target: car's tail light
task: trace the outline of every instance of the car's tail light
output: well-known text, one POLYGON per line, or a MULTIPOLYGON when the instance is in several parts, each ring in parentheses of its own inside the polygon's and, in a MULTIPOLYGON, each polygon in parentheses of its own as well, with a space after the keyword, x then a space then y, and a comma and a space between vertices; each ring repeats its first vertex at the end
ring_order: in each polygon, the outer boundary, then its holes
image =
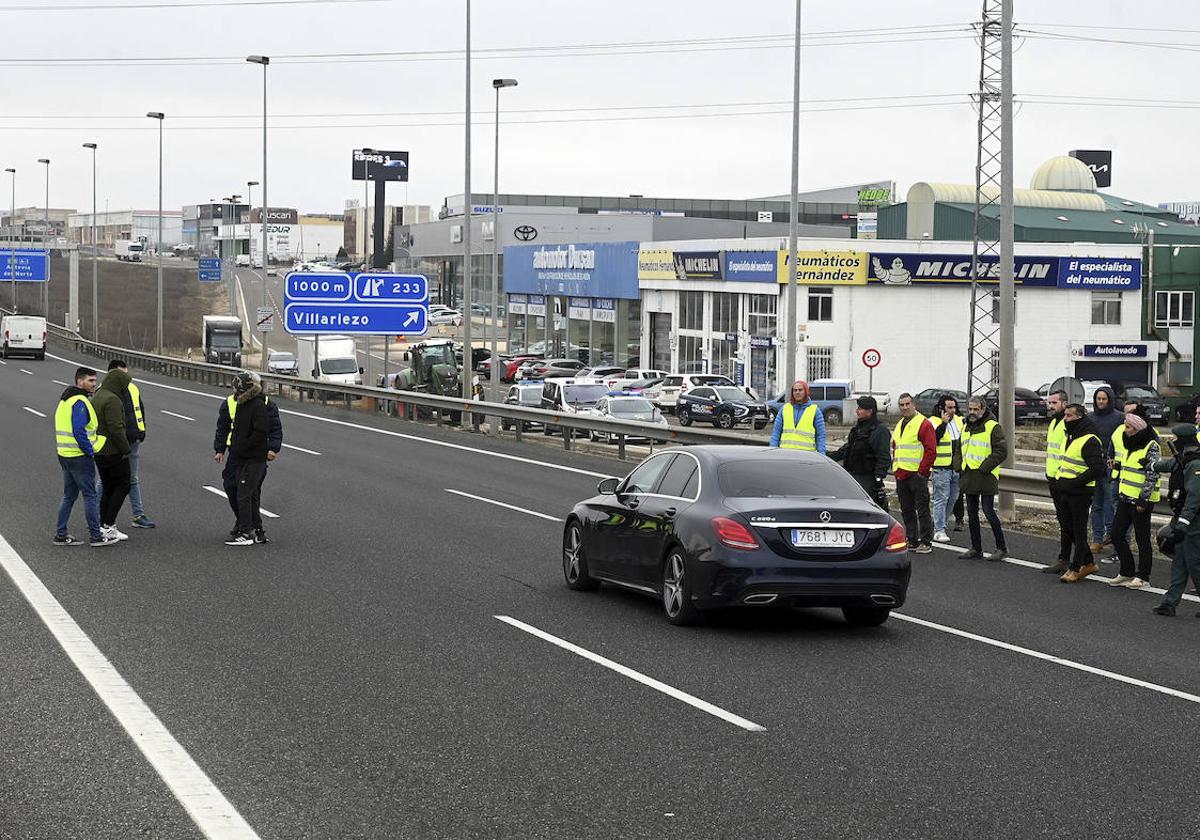
POLYGON ((888 552, 896 552, 905 551, 908 547, 908 543, 904 527, 898 521, 893 523, 887 534, 884 545, 884 550, 888 552))
POLYGON ((758 541, 752 532, 742 523, 727 517, 715 517, 712 521, 712 527, 721 544, 727 547, 742 550, 753 550, 759 547, 758 541))

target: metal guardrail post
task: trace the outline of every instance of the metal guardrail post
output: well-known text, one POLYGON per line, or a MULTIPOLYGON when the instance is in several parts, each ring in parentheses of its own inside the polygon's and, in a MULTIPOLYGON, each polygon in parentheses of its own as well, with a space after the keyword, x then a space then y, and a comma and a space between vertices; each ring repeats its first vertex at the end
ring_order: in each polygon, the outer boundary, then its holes
POLYGON ((618 448, 618 458, 621 460, 627 460, 626 447, 626 437, 623 433, 617 436, 618 448))

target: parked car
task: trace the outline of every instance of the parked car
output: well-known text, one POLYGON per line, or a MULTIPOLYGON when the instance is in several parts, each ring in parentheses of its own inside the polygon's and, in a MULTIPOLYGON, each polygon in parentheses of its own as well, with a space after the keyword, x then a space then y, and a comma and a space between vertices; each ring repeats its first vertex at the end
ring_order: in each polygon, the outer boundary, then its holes
POLYGON ((558 358, 556 359, 538 360, 532 364, 524 378, 543 379, 554 377, 579 377, 581 372, 585 367, 584 363, 574 359, 558 358))
POLYGON ((643 396, 653 401, 658 395, 658 386, 663 382, 665 377, 653 377, 633 380, 620 379, 609 386, 625 394, 643 396))
POLYGON ((566 586, 575 591, 595 591, 603 582, 658 598, 667 621, 679 625, 700 623, 709 611, 724 608, 840 607, 846 621, 857 626, 879 626, 904 603, 911 573, 905 529, 876 505, 843 468, 817 453, 788 450, 757 451, 737 446, 693 446, 663 451, 648 458, 623 479, 607 478, 598 483, 596 495, 577 504, 565 519, 561 559, 566 586))
POLYGON ((298 376, 299 372, 298 361, 294 353, 272 349, 269 353, 267 367, 268 373, 291 376, 298 376))
POLYGON ((756 430, 762 430, 770 421, 770 413, 764 403, 751 397, 745 390, 735 386, 714 386, 702 385, 679 395, 675 411, 682 426, 690 426, 693 420, 709 420, 714 426, 728 430, 740 424, 752 424, 756 430))
POLYGON ((446 307, 440 307, 430 306, 427 324, 434 326, 440 326, 444 325, 453 326, 461 326, 463 319, 462 313, 456 310, 446 307))
POLYGON ((1166 401, 1159 393, 1154 386, 1144 382, 1124 381, 1119 380, 1110 384, 1117 397, 1116 409, 1122 411, 1124 402, 1131 400, 1139 402, 1145 409, 1151 421, 1156 424, 1166 424, 1171 418, 1171 413, 1166 401))
MULTIPOLYGON (((646 422, 666 427, 668 423, 664 415, 644 397, 609 394, 597 402, 588 413, 601 418, 646 422)), ((602 440, 608 443, 616 443, 617 435, 605 432, 589 432, 590 440, 602 440)), ((626 440, 647 440, 646 436, 626 435, 626 440)))
MULTIPOLYGON (((543 383, 530 383, 528 384, 515 384, 510 387, 504 400, 504 404, 531 408, 542 408, 543 383)), ((541 422, 501 419, 501 428, 505 430, 514 429, 520 423, 522 431, 528 431, 543 426, 541 422)))
MULTIPOLYGON (((818 379, 809 382, 809 397, 822 413, 827 424, 840 424, 843 419, 843 401, 852 395, 853 385, 851 380, 818 379)), ((772 423, 782 405, 790 399, 790 384, 789 391, 785 391, 766 403, 772 423)))
POLYGON ((604 381, 611 386, 613 382, 617 381, 625 372, 623 368, 613 366, 600 365, 592 367, 587 367, 579 371, 576 376, 600 379, 604 381))
POLYGON ((674 413, 678 396, 687 392, 692 388, 703 385, 712 386, 720 385, 727 386, 735 386, 734 382, 726 376, 714 374, 676 373, 667 375, 657 388, 657 394, 653 399, 654 404, 661 410, 667 413, 674 413))
POLYGON ((26 355, 42 361, 45 357, 47 337, 46 318, 39 316, 13 314, 5 315, 0 323, 0 335, 2 339, 0 346, 0 357, 7 359, 14 355, 26 355))
POLYGON ((943 394, 953 397, 956 401, 959 415, 965 415, 968 397, 966 392, 951 388, 927 388, 914 395, 913 400, 918 412, 928 417, 936 416, 936 403, 943 394))
MULTIPOLYGON (((1016 423, 1046 419, 1046 401, 1039 396, 1037 392, 1027 388, 1017 387, 1014 391, 1014 418, 1016 423)), ((994 386, 983 395, 994 416, 999 417, 999 389, 994 386)))
POLYGON ((666 371, 654 369, 630 368, 624 371, 620 378, 620 382, 616 383, 616 387, 623 387, 625 380, 661 380, 670 374, 666 371))
MULTIPOLYGON (((542 409, 558 412, 582 414, 591 410, 597 402, 608 394, 608 388, 604 383, 596 380, 580 380, 570 377, 551 377, 542 381, 543 386, 541 404, 542 409)), ((561 430, 548 424, 544 429, 544 433, 548 435, 561 430)))

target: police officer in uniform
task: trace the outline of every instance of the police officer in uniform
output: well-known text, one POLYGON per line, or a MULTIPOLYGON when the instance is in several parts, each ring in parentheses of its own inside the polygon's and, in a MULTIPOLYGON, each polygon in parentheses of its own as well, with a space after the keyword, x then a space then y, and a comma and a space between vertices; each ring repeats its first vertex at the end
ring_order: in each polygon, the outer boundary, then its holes
POLYGON ((1164 552, 1170 554, 1173 547, 1171 583, 1161 603, 1152 610, 1156 615, 1174 616, 1190 576, 1195 586, 1200 586, 1200 444, 1197 440, 1197 426, 1186 423, 1173 427, 1175 457, 1161 460, 1154 465, 1155 473, 1170 473, 1168 498, 1174 514, 1167 531, 1164 552))

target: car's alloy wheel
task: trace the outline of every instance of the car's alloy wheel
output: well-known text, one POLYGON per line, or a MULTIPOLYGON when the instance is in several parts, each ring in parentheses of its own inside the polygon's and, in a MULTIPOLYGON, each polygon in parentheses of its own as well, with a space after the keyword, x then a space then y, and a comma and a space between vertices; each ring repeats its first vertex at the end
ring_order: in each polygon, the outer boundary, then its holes
POLYGON ((680 408, 677 413, 679 421, 682 426, 691 426, 692 420, 689 409, 684 408, 680 408))
POLYGON ((717 416, 716 425, 725 430, 731 429, 735 424, 733 415, 727 412, 723 412, 717 416))
POLYGON ((686 560, 681 550, 676 548, 669 553, 663 565, 662 586, 662 602, 665 615, 668 621, 677 625, 689 625, 701 621, 702 615, 691 602, 690 576, 688 573, 686 560))
POLYGON ((588 568, 582 544, 582 533, 581 526, 576 520, 568 525, 563 537, 563 567, 564 577, 568 587, 578 591, 591 591, 599 587, 599 581, 588 575, 588 568))

